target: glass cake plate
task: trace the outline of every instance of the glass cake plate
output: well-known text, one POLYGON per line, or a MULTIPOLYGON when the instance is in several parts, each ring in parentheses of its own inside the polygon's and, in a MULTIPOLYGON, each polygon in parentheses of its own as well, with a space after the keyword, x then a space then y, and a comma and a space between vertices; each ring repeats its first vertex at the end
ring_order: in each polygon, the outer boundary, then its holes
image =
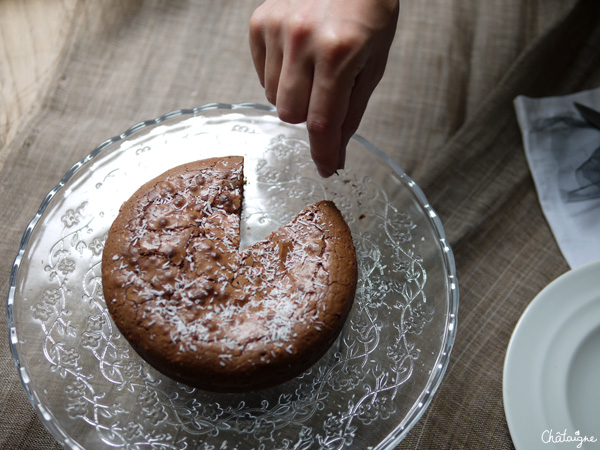
POLYGON ((212 104, 189 110, 180 110, 137 125, 100 145, 70 170, 44 200, 24 234, 11 275, 7 309, 11 348, 24 388, 42 422, 64 448, 191 449, 387 449, 396 446, 426 410, 445 373, 456 332, 458 290, 454 260, 440 221, 418 186, 390 158, 358 135, 348 145, 346 169, 327 179, 320 178, 310 157, 306 127, 281 123, 273 108, 252 104, 212 104), (242 221, 242 246, 263 238, 289 221, 307 205, 323 199, 334 200, 350 226, 357 251, 359 278, 354 307, 342 333, 328 353, 300 377, 276 387, 248 394, 213 394, 175 383, 150 367, 131 349, 110 318, 102 295, 100 261, 107 232, 121 205, 141 184, 175 165, 219 155, 244 155, 246 180, 242 221))

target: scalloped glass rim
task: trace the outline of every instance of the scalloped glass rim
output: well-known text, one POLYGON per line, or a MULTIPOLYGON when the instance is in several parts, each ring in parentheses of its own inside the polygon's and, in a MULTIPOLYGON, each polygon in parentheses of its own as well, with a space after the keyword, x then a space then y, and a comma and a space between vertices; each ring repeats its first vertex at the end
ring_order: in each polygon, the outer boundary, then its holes
MULTIPOLYGON (((21 364, 16 345, 18 341, 13 314, 17 278, 26 247, 37 224, 52 199, 79 170, 110 146, 117 143, 146 128, 180 116, 197 116, 206 111, 219 109, 226 110, 257 110, 276 115, 275 107, 252 103, 227 104, 223 103, 211 103, 196 108, 175 110, 152 120, 148 120, 137 123, 119 135, 106 140, 99 145, 90 153, 72 166, 53 189, 45 197, 35 215, 26 228, 21 240, 19 250, 12 267, 10 275, 6 311, 10 337, 10 348, 23 388, 36 412, 44 425, 59 443, 68 448, 81 448, 54 419, 52 414, 42 403, 35 392, 31 390, 29 376, 21 364)), ((388 165, 404 181, 427 214, 439 243, 444 266, 446 270, 449 289, 448 296, 448 310, 446 315, 445 332, 436 362, 431 371, 428 382, 417 400, 398 426, 374 449, 392 449, 400 442, 424 414, 440 384, 447 369, 457 330, 457 319, 459 300, 459 290, 453 253, 447 241, 441 220, 430 205, 423 191, 402 169, 399 164, 360 135, 355 134, 352 139, 360 143, 388 165)))

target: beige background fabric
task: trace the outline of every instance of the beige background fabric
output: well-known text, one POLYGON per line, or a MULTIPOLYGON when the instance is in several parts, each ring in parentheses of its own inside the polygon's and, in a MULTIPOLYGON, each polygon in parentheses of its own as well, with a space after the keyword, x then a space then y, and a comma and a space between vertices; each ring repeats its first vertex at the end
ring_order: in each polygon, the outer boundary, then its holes
MULTIPOLYGON (((526 306, 545 285, 568 269, 543 217, 525 159, 511 100, 517 95, 559 95, 600 85, 600 3, 592 1, 558 0, 437 0, 433 1, 403 0, 398 29, 386 73, 371 101, 358 132, 401 164, 405 171, 420 185, 441 218, 455 254, 460 290, 459 329, 448 372, 428 411, 397 448, 404 449, 513 449, 502 403, 502 367, 510 334, 526 306)), ((22 234, 48 191, 57 183, 65 172, 98 144, 138 122, 160 116, 168 111, 213 103, 266 102, 251 62, 247 41, 248 19, 260 1, 248 0, 146 1, 138 0, 26 2, 7 0, 2 5, 22 27, 1 25, 0 170, 0 251, 0 291, 6 299, 11 268, 22 234), (52 15, 39 12, 50 4, 52 15)), ((22 389, 10 354, 6 317, 0 317, 0 333, 5 337, 0 346, 0 448, 15 449, 59 448, 35 414, 22 389)))

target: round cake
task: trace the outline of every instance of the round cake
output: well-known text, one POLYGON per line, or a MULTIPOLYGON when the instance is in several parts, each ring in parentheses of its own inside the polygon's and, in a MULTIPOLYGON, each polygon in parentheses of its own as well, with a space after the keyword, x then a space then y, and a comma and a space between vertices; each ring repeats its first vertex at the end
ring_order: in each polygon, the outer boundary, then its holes
POLYGON ((102 278, 105 301, 115 324, 139 355, 155 368, 175 380, 197 388, 219 392, 244 392, 273 386, 297 376, 317 361, 337 338, 352 306, 357 282, 356 256, 349 228, 333 202, 323 201, 308 206, 293 220, 264 239, 244 249, 240 249, 240 225, 244 179, 242 157, 223 157, 193 162, 172 169, 145 184, 124 204, 109 231, 102 259, 102 278))

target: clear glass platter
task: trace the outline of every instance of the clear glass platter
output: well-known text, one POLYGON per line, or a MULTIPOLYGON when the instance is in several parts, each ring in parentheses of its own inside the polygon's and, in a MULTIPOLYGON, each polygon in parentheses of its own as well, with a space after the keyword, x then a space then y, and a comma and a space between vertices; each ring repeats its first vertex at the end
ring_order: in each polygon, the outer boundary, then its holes
POLYGON ((439 219, 416 184, 390 158, 358 135, 348 145, 346 169, 327 179, 320 178, 310 158, 306 127, 282 123, 272 108, 253 104, 210 104, 191 110, 182 110, 139 124, 100 145, 69 171, 45 199, 26 230, 11 275, 7 309, 11 348, 25 391, 44 425, 65 448, 190 449, 388 449, 397 445, 425 411, 444 376, 456 332, 458 289, 454 260, 439 219), (248 394, 212 394, 173 382, 147 365, 119 334, 106 309, 101 289, 100 260, 107 232, 123 201, 146 181, 178 164, 219 155, 244 155, 246 181, 242 223, 242 246, 262 238, 294 217, 307 205, 326 198, 334 201, 349 224, 357 250, 359 279, 354 307, 339 340, 320 361, 298 378, 270 389, 248 394))

